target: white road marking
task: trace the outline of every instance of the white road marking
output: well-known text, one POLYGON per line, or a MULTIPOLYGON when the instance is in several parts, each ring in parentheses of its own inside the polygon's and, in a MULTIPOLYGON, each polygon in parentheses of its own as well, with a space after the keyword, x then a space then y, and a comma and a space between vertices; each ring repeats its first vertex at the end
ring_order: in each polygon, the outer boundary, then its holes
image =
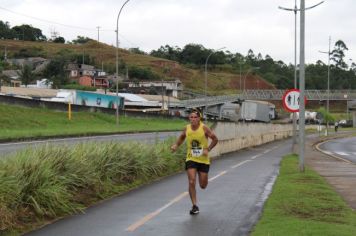
POLYGON ((348 153, 342 152, 335 152, 336 154, 344 156, 348 156, 348 153))
POLYGON ((264 151, 263 154, 265 154, 271 151, 271 149, 268 149, 264 151))
POLYGON ((258 154, 250 158, 251 159, 253 160, 254 159, 262 155, 263 154, 258 154))
MULTIPOLYGON (((129 226, 126 230, 127 231, 133 232, 134 231, 159 214, 164 210, 175 203, 179 201, 183 198, 188 195, 188 192, 184 192, 179 195, 167 203, 167 204, 153 212, 150 213, 134 223, 129 226)), ((239 163, 231 167, 233 169, 243 165, 244 164, 248 162, 253 161, 250 159, 255 159, 263 154, 258 154, 254 156, 249 159, 251 160, 246 160, 239 163)), ((229 171, 225 170, 207 180, 210 181, 210 182, 224 175, 229 171)), ((264 154, 268 152, 272 150, 270 149, 267 150, 262 153, 264 154)), ((279 146, 275 147, 276 148, 279 146)))
POLYGON ((184 192, 182 193, 167 203, 167 204, 153 212, 147 215, 136 222, 128 227, 126 230, 127 231, 133 232, 134 231, 141 226, 159 214, 164 210, 175 203, 179 201, 183 198, 188 195, 188 192, 184 192))
POLYGON ((238 167, 248 162, 252 161, 253 160, 246 160, 244 161, 239 163, 231 167, 233 169, 238 167))
POLYGON ((215 176, 209 179, 210 182, 219 177, 227 173, 227 171, 222 171, 222 172, 215 176))

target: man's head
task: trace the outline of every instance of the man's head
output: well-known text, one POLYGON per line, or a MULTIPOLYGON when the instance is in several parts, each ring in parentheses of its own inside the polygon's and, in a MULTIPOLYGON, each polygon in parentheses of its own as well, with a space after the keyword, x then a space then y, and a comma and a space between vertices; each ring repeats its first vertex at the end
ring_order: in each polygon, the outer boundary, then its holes
POLYGON ((198 109, 193 109, 190 111, 189 118, 189 119, 192 125, 198 125, 200 123, 201 115, 201 114, 198 109))

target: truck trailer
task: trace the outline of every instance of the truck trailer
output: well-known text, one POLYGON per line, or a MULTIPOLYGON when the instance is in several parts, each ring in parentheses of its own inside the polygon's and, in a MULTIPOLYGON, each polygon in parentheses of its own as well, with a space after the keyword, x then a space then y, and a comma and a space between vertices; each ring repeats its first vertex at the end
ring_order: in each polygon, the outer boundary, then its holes
POLYGON ((239 119, 243 121, 249 121, 266 122, 267 123, 271 121, 271 119, 275 118, 274 108, 275 108, 273 104, 270 104, 266 102, 247 100, 246 100, 242 102, 241 107, 239 111, 239 119))

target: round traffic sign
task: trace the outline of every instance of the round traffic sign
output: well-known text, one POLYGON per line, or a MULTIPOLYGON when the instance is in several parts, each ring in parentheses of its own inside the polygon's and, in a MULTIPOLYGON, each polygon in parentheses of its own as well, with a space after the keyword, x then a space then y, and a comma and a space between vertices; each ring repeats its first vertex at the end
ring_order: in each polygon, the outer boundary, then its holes
MULTIPOLYGON (((282 99, 283 105, 286 110, 290 112, 297 112, 299 111, 300 95, 300 91, 297 89, 289 89, 291 90, 286 91, 282 99)), ((306 102, 306 99, 305 100, 306 102)))

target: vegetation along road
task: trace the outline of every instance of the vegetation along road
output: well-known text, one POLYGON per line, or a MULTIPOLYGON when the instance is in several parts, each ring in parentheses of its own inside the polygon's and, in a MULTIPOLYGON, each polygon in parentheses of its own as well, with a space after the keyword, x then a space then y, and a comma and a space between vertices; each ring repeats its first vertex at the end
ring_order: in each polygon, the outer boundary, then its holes
POLYGON ((166 132, 144 133, 136 133, 122 134, 110 135, 98 136, 78 137, 70 138, 54 139, 42 140, 30 141, 18 142, 4 143, 0 143, 0 155, 3 155, 26 148, 34 148, 45 145, 49 144, 56 145, 61 145, 76 144, 86 142, 91 142, 116 141, 137 141, 144 142, 153 143, 159 140, 163 140, 173 136, 177 136, 179 132, 171 131, 173 132, 166 132))
POLYGON ((81 214, 58 221, 39 230, 28 234, 29 236, 46 235, 103 235, 225 235, 247 235, 250 229, 256 222, 277 175, 281 158, 291 150, 290 140, 266 144, 256 148, 228 154, 212 162, 210 175, 210 182, 207 189, 198 191, 200 201, 201 213, 196 216, 189 215, 190 203, 187 190, 185 173, 178 174, 122 195, 90 208, 81 214))

